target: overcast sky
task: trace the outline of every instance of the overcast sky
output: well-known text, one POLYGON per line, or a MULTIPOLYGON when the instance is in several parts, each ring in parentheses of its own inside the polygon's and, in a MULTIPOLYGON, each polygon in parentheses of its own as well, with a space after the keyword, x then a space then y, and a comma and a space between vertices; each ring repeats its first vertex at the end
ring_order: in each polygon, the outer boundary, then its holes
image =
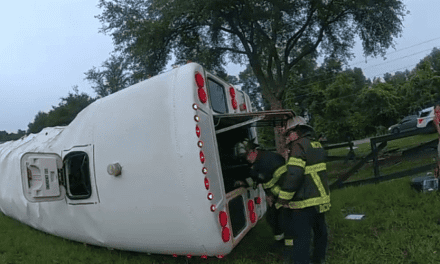
MULTIPOLYGON (((26 130, 28 125, 39 111, 48 111, 59 104, 61 97, 66 97, 73 86, 78 85, 79 91, 95 97, 95 93, 88 82, 84 80, 84 73, 94 66, 99 66, 106 60, 113 49, 112 41, 110 37, 98 32, 101 25, 95 17, 102 11, 97 8, 98 0, 79 0, 71 1, 49 0, 26 0, 22 1, 3 1, 0 11, 1 38, 0 45, 0 131, 15 132, 19 129, 26 130)), ((435 47, 440 47, 440 18, 438 14, 440 7, 440 0, 403 0, 411 14, 405 17, 403 36, 397 39, 396 50, 390 48, 387 60, 367 58, 368 64, 363 57, 360 42, 353 51, 356 56, 349 66, 362 68, 367 78, 381 77, 387 72, 401 71, 412 68, 435 47)), ((228 69, 228 74, 236 76, 242 67, 231 65, 228 69)))

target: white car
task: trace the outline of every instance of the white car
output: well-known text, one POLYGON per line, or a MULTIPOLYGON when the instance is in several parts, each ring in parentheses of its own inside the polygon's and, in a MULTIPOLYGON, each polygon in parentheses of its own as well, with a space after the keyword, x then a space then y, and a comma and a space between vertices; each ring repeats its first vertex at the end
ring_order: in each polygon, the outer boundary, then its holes
POLYGON ((431 128, 434 130, 433 124, 433 120, 435 115, 434 111, 434 107, 432 106, 433 107, 426 108, 421 111, 417 120, 417 127, 420 128, 431 128))

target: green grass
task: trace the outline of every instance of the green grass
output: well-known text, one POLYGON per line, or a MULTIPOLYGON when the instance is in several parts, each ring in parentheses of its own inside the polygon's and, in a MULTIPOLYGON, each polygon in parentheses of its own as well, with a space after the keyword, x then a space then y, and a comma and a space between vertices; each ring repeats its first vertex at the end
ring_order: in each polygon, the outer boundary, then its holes
MULTIPOLYGON (((375 184, 336 190, 331 193, 332 207, 327 214, 327 221, 329 229, 328 263, 334 264, 373 263, 417 263, 421 264, 440 263, 440 226, 436 223, 440 216, 440 193, 419 193, 409 187, 411 178, 406 178, 375 184), (366 219, 359 221, 343 219, 347 213, 365 213, 366 219)), ((272 241, 272 235, 269 227, 264 219, 258 223, 231 253, 223 259, 211 258, 204 260, 198 257, 187 259, 183 257, 174 258, 167 255, 155 255, 107 249, 83 244, 46 234, 25 225, 0 213, 0 263, 113 263, 117 264, 148 263, 230 263, 240 264, 263 263, 282 263, 280 256, 269 252, 268 248, 272 241)), ((381 167, 381 173, 386 174, 417 166, 424 162, 432 162, 432 156, 411 157, 411 159, 381 167)), ((431 135, 421 135, 408 139, 406 145, 404 139, 397 141, 389 146, 404 149, 435 138, 431 135)), ((366 167, 351 179, 372 177, 373 171, 370 164, 366 167)), ((368 153, 369 143, 360 145, 356 151, 368 153)), ((345 168, 353 164, 344 164, 345 168)), ((333 167, 329 163, 329 171, 333 167)))
MULTIPOLYGON (((329 231, 328 263, 340 264, 365 263, 440 263, 440 226, 436 223, 440 215, 440 192, 420 193, 410 188, 410 178, 404 178, 374 185, 368 185, 337 190, 331 193, 332 207, 327 214, 327 220, 329 231), (362 221, 347 220, 343 219, 347 213, 364 213, 367 217, 362 221)), ((170 256, 160 255, 152 255, 114 250, 86 245, 45 234, 19 223, 13 219, 0 215, 0 263, 234 263, 239 264, 262 263, 281 263, 280 256, 269 253, 267 248, 271 243, 272 235, 270 229, 264 220, 259 223, 230 254, 221 260, 214 258, 203 260, 195 257, 188 260, 183 257, 174 258, 170 256)))
POLYGON ((331 236, 328 255, 330 263, 440 263, 440 227, 437 223, 440 213, 437 209, 440 205, 440 196, 439 192, 429 193, 419 193, 410 188, 410 177, 369 186, 351 187, 341 190, 337 190, 332 193, 332 208, 327 218, 331 236), (357 213, 364 213, 366 216, 365 220, 357 221, 343 219, 348 212, 357 213))

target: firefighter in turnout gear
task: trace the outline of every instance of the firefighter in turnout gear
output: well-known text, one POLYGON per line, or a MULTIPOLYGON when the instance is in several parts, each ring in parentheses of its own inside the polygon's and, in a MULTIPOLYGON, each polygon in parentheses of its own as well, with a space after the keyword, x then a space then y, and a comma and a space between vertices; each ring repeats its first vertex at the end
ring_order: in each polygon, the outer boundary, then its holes
MULTIPOLYGON (((253 142, 253 140, 246 140, 235 145, 235 156, 238 158, 245 158, 250 165, 252 165, 250 172, 251 178, 256 184, 265 183, 274 177, 279 177, 278 173, 286 173, 286 171, 279 168, 285 168, 285 160, 282 155, 274 152, 257 149, 258 145, 253 142)), ((281 210, 277 210, 275 207, 276 198, 270 190, 266 190, 266 196, 267 206, 266 219, 270 226, 274 235, 275 242, 271 246, 271 251, 274 251, 282 249, 284 240, 284 235, 281 224, 281 210)))
POLYGON ((275 207, 282 211, 283 228, 285 236, 284 240, 285 244, 283 256, 285 263, 305 264, 310 262, 310 252, 311 232, 313 229, 313 242, 314 248, 312 256, 313 263, 324 263, 326 252, 328 236, 324 213, 330 209, 330 195, 325 161, 326 157, 326 153, 319 142, 312 139, 313 128, 307 124, 303 117, 295 117, 287 121, 285 132, 288 142, 289 156, 285 167, 287 172, 278 178, 274 178, 262 187, 269 188, 278 197, 275 207))

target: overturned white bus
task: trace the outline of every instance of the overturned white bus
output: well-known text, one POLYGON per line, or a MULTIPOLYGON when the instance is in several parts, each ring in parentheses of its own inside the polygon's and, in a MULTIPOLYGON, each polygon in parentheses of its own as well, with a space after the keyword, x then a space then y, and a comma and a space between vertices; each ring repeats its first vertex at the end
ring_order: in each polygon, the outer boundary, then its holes
POLYGON ((161 254, 221 257, 229 253, 266 212, 265 194, 261 186, 238 187, 233 183, 248 177, 249 166, 233 157, 233 146, 245 138, 256 138, 256 129, 250 125, 257 121, 279 122, 295 115, 288 111, 269 111, 252 113, 249 96, 206 71, 199 64, 191 63, 127 88, 93 103, 83 110, 69 126, 46 128, 37 134, 32 134, 18 140, 0 144, 0 210, 5 214, 35 228, 60 237, 95 245, 126 250, 161 254))

